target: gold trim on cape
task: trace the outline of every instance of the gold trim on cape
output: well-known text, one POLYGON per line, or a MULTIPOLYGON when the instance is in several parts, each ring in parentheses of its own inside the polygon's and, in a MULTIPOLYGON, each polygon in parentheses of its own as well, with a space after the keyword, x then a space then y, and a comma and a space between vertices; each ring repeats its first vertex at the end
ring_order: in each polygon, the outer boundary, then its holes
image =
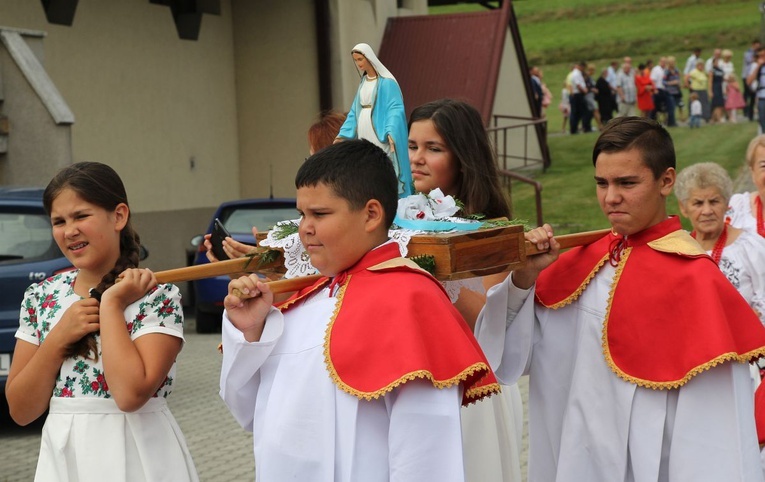
MULTIPOLYGON (((622 257, 614 275, 609 294, 605 317, 603 321, 602 338, 602 349, 607 365, 618 377, 628 382, 644 388, 650 388, 654 390, 673 389, 678 388, 686 384, 691 378, 720 364, 729 361, 736 361, 740 363, 747 363, 754 358, 765 355, 765 347, 758 348, 742 355, 732 352, 722 354, 709 361, 695 367, 688 371, 685 376, 680 379, 662 382, 647 380, 631 376, 620 369, 612 359, 608 342, 608 326, 612 304, 616 288, 632 249, 629 247, 624 250, 622 257)), ((665 251, 657 249, 659 251, 684 254, 691 254, 675 251, 665 251)), ((669 242, 675 243, 674 239, 669 242)))
MULTIPOLYGON (((397 387, 407 382, 420 378, 430 380, 434 387, 441 389, 450 387, 459 384, 478 371, 485 371, 489 373, 493 373, 489 366, 482 362, 476 363, 466 368, 455 376, 446 380, 437 380, 429 370, 419 370, 407 373, 383 387, 371 392, 360 391, 351 387, 340 378, 332 362, 330 354, 330 339, 333 326, 341 308, 346 289, 353 275, 348 275, 345 281, 338 291, 336 305, 325 333, 324 346, 324 357, 327 370, 333 383, 341 390, 360 399, 370 401, 383 396, 397 387)), ((471 404, 484 395, 498 393, 502 390, 497 382, 467 390, 465 394, 466 398, 472 399, 471 404)), ((371 268, 384 269, 384 267, 400 266, 407 263, 402 263, 386 266, 392 261, 400 260, 406 258, 396 258, 379 264, 371 268)))
POLYGON ((553 310, 561 308, 576 301, 586 288, 590 282, 595 276, 599 270, 609 258, 609 254, 606 254, 593 268, 577 289, 574 292, 564 299, 551 305, 547 305, 537 298, 537 299, 541 305, 553 310))

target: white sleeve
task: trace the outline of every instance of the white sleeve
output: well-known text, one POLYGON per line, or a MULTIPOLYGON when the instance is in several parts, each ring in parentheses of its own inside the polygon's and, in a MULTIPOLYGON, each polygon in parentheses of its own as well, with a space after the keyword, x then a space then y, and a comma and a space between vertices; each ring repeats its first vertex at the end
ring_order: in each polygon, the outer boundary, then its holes
POLYGON ((245 340, 243 335, 229 320, 225 311, 222 324, 223 358, 220 381, 220 395, 236 420, 245 429, 251 431, 253 422, 256 398, 260 384, 260 377, 259 370, 266 361, 283 332, 284 322, 282 313, 273 307, 267 318, 263 333, 259 341, 250 343, 245 340))
POLYGON ((460 412, 462 395, 460 386, 453 386, 449 388, 437 389, 429 381, 418 379, 401 385, 385 396, 384 400, 390 417, 389 436, 390 482, 411 482, 429 480, 444 482, 464 482, 465 478, 464 472, 460 412))
POLYGON ((476 337, 500 383, 510 385, 517 382, 521 375, 526 373, 531 358, 536 322, 534 307, 533 289, 523 290, 512 284, 512 274, 501 283, 491 288, 488 292, 485 306, 479 315, 475 329, 476 337))
POLYGON ((745 262, 747 271, 751 274, 752 292, 752 297, 750 304, 757 313, 761 321, 765 326, 765 239, 755 235, 750 235, 753 240, 753 246, 747 248, 745 262))

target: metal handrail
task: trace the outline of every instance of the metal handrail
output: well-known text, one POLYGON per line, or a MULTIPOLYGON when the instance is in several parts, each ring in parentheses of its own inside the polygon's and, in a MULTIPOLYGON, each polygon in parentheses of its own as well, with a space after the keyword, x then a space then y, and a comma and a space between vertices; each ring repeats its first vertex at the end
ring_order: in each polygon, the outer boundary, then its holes
MULTIPOLYGON (((535 198, 536 210, 537 226, 542 226, 544 223, 543 218, 541 193, 542 189, 541 183, 532 179, 512 171, 503 169, 499 169, 499 174, 501 176, 513 179, 532 185, 535 191, 535 198)), ((507 191, 510 191, 509 187, 507 191)))
POLYGON ((507 115, 493 115, 494 127, 487 128, 488 135, 493 139, 499 170, 499 174, 503 177, 510 196, 512 195, 511 180, 516 180, 531 185, 535 191, 536 215, 538 226, 543 225, 543 216, 541 192, 543 187, 539 182, 515 172, 508 168, 508 159, 523 159, 523 167, 528 167, 532 164, 542 164, 544 170, 550 165, 549 153, 546 142, 547 118, 531 118, 507 115), (513 129, 520 129, 524 129, 523 136, 524 141, 523 150, 523 156, 508 154, 508 130, 513 129), (542 159, 530 158, 528 153, 529 127, 533 127, 537 130, 537 134, 543 136, 543 140, 540 144, 542 159), (499 127, 498 123, 501 119, 523 121, 519 124, 499 127))
POLYGON ((547 125, 547 118, 534 118, 506 115, 493 115, 493 127, 487 128, 487 133, 493 140, 496 151, 498 162, 501 162, 501 168, 510 170, 507 164, 508 159, 518 159, 523 160, 523 167, 530 167, 531 161, 535 164, 541 163, 544 170, 550 166, 550 159, 549 152, 546 141, 547 125), (523 156, 508 154, 508 134, 511 129, 523 129, 523 156), (535 128, 538 137, 543 140, 540 143, 541 158, 530 158, 528 153, 529 139, 529 127, 535 128), (523 121, 517 125, 499 126, 500 120, 504 120, 523 121))

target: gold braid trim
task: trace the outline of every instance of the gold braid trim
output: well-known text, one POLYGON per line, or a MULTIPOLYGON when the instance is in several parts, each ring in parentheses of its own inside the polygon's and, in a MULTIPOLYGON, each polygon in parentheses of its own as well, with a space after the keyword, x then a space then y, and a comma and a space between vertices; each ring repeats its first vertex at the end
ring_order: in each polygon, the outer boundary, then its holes
POLYGON ((501 393, 501 386, 497 383, 494 383, 487 385, 466 390, 465 398, 469 399, 468 405, 473 404, 477 402, 483 398, 495 394, 501 393))
MULTIPOLYGON (((470 376, 479 371, 491 372, 490 367, 481 361, 466 368, 455 376, 446 380, 437 380, 429 370, 419 370, 405 374, 386 386, 372 392, 366 392, 355 389, 343 382, 336 370, 330 356, 330 337, 334 323, 341 307, 346 289, 353 275, 348 275, 344 283, 338 290, 336 306, 325 333, 324 348, 325 365, 333 382, 339 389, 360 399, 370 400, 379 398, 402 384, 419 378, 428 379, 435 387, 440 389, 447 388, 465 381, 470 376)), ((498 384, 491 384, 483 387, 479 387, 467 391, 467 397, 476 399, 491 393, 497 393, 501 390, 498 384)))
POLYGON ((675 380, 660 382, 638 378, 627 374, 618 367, 613 361, 608 343, 608 323, 615 290, 632 248, 628 247, 624 251, 620 262, 616 269, 609 295, 602 334, 602 350, 608 366, 618 377, 628 382, 644 388, 650 388, 654 390, 671 389, 679 388, 685 384, 693 377, 718 365, 727 361, 736 361, 742 363, 747 363, 751 360, 765 355, 765 347, 761 347, 741 355, 734 352, 724 353, 709 361, 693 368, 682 378, 675 380))
POLYGON ((570 295, 562 301, 550 305, 546 305, 540 301, 540 304, 550 309, 559 309, 575 301, 583 292, 599 270, 609 258, 609 254, 606 254, 596 265, 576 290, 570 295))

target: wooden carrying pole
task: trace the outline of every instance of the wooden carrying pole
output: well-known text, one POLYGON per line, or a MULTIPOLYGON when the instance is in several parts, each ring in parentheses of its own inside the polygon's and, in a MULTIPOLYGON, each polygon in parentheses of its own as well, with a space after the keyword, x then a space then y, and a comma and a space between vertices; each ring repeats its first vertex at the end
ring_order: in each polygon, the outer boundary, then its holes
MULTIPOLYGON (((257 257, 245 257, 236 259, 227 260, 201 265, 156 272, 155 275, 159 283, 174 283, 245 272, 253 272, 263 268, 257 257)), ((609 229, 599 230, 558 236, 554 237, 561 244, 561 249, 565 249, 588 244, 599 239, 608 233, 609 229)), ((277 293, 296 291, 309 286, 316 282, 321 276, 317 275, 308 276, 274 281, 267 283, 272 292, 277 293)), ((525 247, 525 256, 531 256, 545 252, 538 249, 526 240, 525 247)))

